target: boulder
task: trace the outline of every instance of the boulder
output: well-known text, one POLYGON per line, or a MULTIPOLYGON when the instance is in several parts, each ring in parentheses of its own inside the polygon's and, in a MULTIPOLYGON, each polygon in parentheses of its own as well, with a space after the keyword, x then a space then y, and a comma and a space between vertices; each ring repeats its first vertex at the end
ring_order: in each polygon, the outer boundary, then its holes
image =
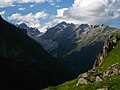
POLYGON ((111 69, 110 76, 117 75, 118 75, 119 71, 116 67, 114 67, 111 69))
MULTIPOLYGON (((95 82, 103 82, 101 81, 106 80, 106 77, 109 77, 115 75, 119 75, 120 73, 120 64, 119 63, 115 63, 117 64, 114 64, 109 67, 105 69, 100 71, 101 70, 92 69, 87 72, 80 75, 79 74, 79 79, 77 85, 76 83, 77 87, 79 85, 84 85, 89 84, 95 82)), ((109 90, 104 88, 106 87, 103 88, 105 89, 101 88, 100 90, 109 90)))
POLYGON ((96 90, 108 90, 107 86, 106 88, 101 88, 96 90))
POLYGON ((105 70, 103 73, 103 77, 109 76, 109 74, 110 70, 105 70))
POLYGON ((99 76, 96 77, 96 82, 100 82, 104 80, 99 76))
POLYGON ((86 79, 84 78, 79 78, 78 83, 77 82, 76 86, 81 85, 86 85, 91 83, 86 79))
POLYGON ((108 76, 118 75, 120 73, 119 66, 120 68, 119 64, 113 64, 113 65, 105 70, 104 69, 103 76, 103 77, 108 76))
POLYGON ((88 73, 87 72, 82 74, 78 77, 80 77, 84 78, 88 77, 88 73))
POLYGON ((119 69, 118 74, 120 74, 120 70, 119 69))

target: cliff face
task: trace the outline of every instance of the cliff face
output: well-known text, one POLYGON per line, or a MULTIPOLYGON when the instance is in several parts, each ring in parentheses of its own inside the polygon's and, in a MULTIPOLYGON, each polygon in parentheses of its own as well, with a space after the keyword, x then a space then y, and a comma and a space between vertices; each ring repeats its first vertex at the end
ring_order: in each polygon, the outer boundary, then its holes
POLYGON ((96 59, 94 64, 93 67, 96 67, 100 65, 110 51, 116 46, 118 41, 120 40, 120 36, 116 34, 117 35, 113 35, 109 36, 109 37, 105 43, 104 43, 102 51, 96 56, 96 59))

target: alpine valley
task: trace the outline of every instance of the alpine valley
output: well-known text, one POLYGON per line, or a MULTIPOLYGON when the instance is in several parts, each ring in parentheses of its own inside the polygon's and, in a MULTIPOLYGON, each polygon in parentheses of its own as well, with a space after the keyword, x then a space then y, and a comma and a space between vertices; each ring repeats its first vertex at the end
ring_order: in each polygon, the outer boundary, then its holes
POLYGON ((56 26, 51 28, 47 30, 47 32, 41 35, 33 36, 31 36, 32 38, 42 45, 44 49, 59 61, 66 65, 68 67, 72 69, 76 75, 78 75, 92 68, 95 61, 97 55, 103 48, 103 46, 106 40, 112 35, 120 32, 120 29, 115 29, 117 28, 110 27, 104 24, 100 25, 90 25, 86 24, 76 25, 71 23, 71 24, 64 22, 62 22, 56 25, 56 26))
POLYGON ((114 28, 104 24, 99 25, 77 24, 63 22, 59 23, 55 26, 50 28, 44 33, 40 32, 38 29, 27 26, 25 23, 14 25, 6 21, 0 16, 0 28, 1 26, 0 35, 0 81, 1 85, 0 86, 0 90, 25 90, 23 89, 30 90, 41 90, 39 89, 48 90, 119 90, 120 86, 120 33, 120 29, 114 28))

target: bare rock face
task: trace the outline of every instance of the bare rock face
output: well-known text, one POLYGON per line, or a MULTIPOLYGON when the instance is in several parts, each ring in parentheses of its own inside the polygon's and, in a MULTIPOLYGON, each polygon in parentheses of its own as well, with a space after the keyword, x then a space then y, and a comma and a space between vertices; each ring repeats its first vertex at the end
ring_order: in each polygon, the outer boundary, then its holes
POLYGON ((79 76, 84 78, 88 77, 88 73, 87 72, 82 74, 79 76))
POLYGON ((103 49, 97 56, 95 62, 93 66, 95 69, 95 67, 100 65, 101 64, 103 60, 112 49, 117 45, 117 41, 119 41, 120 39, 120 37, 116 35, 111 35, 113 36, 110 36, 104 44, 103 49))
POLYGON ((104 80, 99 76, 96 77, 96 82, 100 82, 104 80))
POLYGON ((76 86, 81 85, 86 85, 91 83, 86 79, 84 78, 79 78, 78 83, 77 82, 76 86))
POLYGON ((76 85, 76 86, 81 85, 91 84, 90 83, 90 82, 87 77, 88 77, 88 73, 86 73, 88 72, 84 73, 80 75, 79 74, 79 79, 77 84, 76 85))
POLYGON ((80 76, 84 78, 88 77, 88 73, 84 73, 80 76))

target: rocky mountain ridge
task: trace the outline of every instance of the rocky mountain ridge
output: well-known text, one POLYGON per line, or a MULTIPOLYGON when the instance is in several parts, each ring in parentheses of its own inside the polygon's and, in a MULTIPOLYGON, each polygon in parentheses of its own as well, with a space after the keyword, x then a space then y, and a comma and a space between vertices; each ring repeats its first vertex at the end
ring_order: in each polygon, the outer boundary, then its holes
POLYGON ((31 36, 32 38, 42 45, 42 47, 54 57, 58 59, 61 62, 65 64, 69 67, 74 70, 76 74, 79 74, 92 68, 95 61, 96 55, 101 51, 104 44, 104 43, 109 36, 115 33, 120 32, 120 30, 115 28, 110 27, 104 24, 98 25, 93 25, 83 24, 79 25, 73 24, 71 22, 71 24, 64 22, 62 22, 56 25, 56 26, 51 28, 47 30, 47 32, 40 36, 31 36), (80 67, 81 66, 83 67, 80 67))
POLYGON ((60 23, 54 27, 50 28, 46 33, 41 36, 36 38, 37 41, 40 42, 41 42, 40 39, 41 37, 43 42, 45 40, 47 41, 56 43, 54 44, 56 45, 52 44, 53 45, 49 44, 49 45, 44 43, 44 44, 41 43, 44 48, 49 46, 50 45, 49 49, 45 49, 50 51, 48 51, 48 52, 59 60, 64 63, 70 67, 78 74, 83 72, 93 67, 93 65, 95 61, 96 55, 101 51, 104 44, 104 43, 109 36, 115 33, 116 33, 120 32, 120 30, 115 28, 110 27, 104 24, 100 25, 96 25, 80 24, 82 25, 69 24, 65 22, 61 22, 63 23, 60 23))
POLYGON ((23 30, 25 30, 23 31, 31 37, 36 37, 42 35, 42 31, 41 33, 37 28, 33 28, 28 26, 24 23, 19 23, 21 24, 17 24, 16 26, 22 29, 23 30))

